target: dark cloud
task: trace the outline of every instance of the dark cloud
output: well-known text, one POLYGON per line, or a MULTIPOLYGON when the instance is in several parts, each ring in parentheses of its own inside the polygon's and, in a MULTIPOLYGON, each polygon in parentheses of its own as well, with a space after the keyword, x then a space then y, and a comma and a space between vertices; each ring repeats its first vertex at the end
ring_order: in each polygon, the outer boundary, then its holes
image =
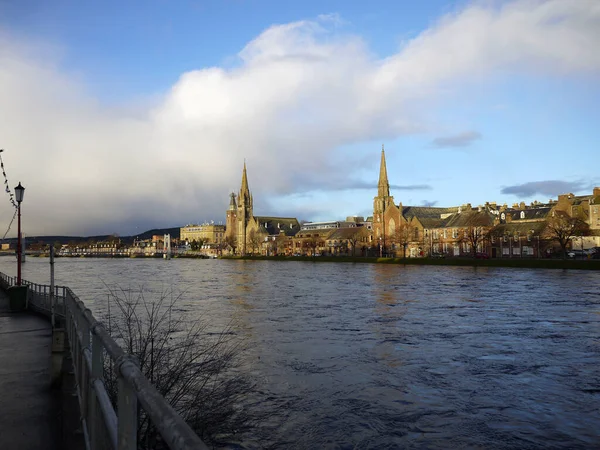
POLYGON ((510 194, 522 197, 530 197, 537 194, 555 197, 560 194, 580 191, 587 188, 581 181, 573 182, 569 182, 557 180, 546 180, 544 181, 528 182, 523 184, 504 187, 501 191, 502 194, 510 194))
POLYGON ((466 147, 472 144, 474 141, 482 138, 482 136, 479 132, 473 131, 467 131, 455 135, 435 138, 431 143, 431 146, 438 148, 466 147))
POLYGON ((435 206, 438 202, 439 201, 422 200, 421 204, 422 206, 431 207, 435 206))

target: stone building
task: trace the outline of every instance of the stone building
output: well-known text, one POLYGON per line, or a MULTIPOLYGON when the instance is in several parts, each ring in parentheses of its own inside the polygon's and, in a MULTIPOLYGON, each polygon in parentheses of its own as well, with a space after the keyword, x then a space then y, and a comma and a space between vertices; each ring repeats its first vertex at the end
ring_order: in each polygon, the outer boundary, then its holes
POLYGON ((226 229, 225 225, 209 223, 204 223, 202 224, 191 224, 180 228, 180 241, 184 242, 185 241, 191 242, 193 241, 202 242, 206 244, 221 244, 224 242, 226 229))
POLYGON ((579 237, 573 239, 573 248, 580 249, 586 249, 594 247, 600 247, 600 187, 594 187, 591 195, 584 195, 576 196, 571 193, 560 195, 554 207, 556 211, 563 211, 571 217, 580 219, 589 225, 589 232, 587 236, 579 237))
POLYGON ((230 201, 226 216, 226 239, 234 248, 236 253, 243 255, 256 253, 260 253, 264 243, 268 238, 282 235, 293 236, 300 230, 300 224, 296 218, 289 218, 262 216, 254 216, 253 205, 253 198, 249 189, 246 166, 244 161, 241 185, 237 198, 234 193, 230 193, 230 201))

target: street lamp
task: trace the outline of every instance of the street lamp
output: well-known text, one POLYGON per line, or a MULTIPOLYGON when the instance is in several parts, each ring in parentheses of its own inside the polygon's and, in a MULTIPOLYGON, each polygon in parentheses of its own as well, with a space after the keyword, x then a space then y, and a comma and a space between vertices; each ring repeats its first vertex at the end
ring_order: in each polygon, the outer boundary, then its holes
POLYGON ((23 201, 24 193, 25 188, 19 183, 15 190, 15 195, 18 206, 17 205, 18 213, 18 228, 17 251, 17 285, 20 286, 21 284, 21 273, 22 255, 21 232, 21 202, 23 201))

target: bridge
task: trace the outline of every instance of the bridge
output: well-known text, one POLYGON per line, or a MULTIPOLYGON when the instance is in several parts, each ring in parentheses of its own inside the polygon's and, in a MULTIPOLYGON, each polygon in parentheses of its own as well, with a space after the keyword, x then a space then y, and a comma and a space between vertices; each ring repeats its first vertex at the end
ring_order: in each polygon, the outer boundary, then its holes
POLYGON ((168 448, 186 450, 208 448, 158 392, 141 371, 134 356, 126 354, 92 313, 68 287, 44 285, 23 281, 23 287, 15 287, 16 279, 0 272, 0 412, 0 448, 39 449, 84 448, 94 450, 133 450, 138 448, 138 430, 141 408, 168 448), (103 373, 104 361, 107 356, 113 362, 118 378, 117 408, 110 401, 103 373), (56 386, 68 384, 70 379, 74 391, 61 394, 56 386), (70 415, 74 415, 70 422, 75 423, 76 433, 64 433, 70 415), (68 405, 69 399, 76 399, 73 405, 68 405))

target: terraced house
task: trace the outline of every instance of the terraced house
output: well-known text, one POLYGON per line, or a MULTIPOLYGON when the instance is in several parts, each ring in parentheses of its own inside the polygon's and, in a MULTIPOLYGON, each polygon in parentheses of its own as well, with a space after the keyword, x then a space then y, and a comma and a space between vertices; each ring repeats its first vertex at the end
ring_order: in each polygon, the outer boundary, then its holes
POLYGON ((390 190, 384 148, 382 147, 377 193, 373 201, 373 216, 365 220, 361 217, 350 217, 343 221, 315 222, 300 224, 296 218, 255 216, 253 210, 253 198, 249 190, 246 166, 244 162, 240 191, 237 196, 231 192, 226 224, 224 246, 236 254, 289 255, 325 255, 407 257, 459 257, 466 256, 486 258, 541 257, 575 246, 586 248, 600 246, 600 188, 596 187, 591 195, 577 196, 570 194, 560 195, 557 200, 546 203, 534 202, 528 205, 523 202, 509 206, 488 202, 483 205, 473 206, 469 203, 448 207, 406 206, 401 203, 396 204, 390 190), (563 236, 565 230, 570 227, 569 236, 563 236))
POLYGON ((396 205, 390 192, 384 151, 382 147, 378 191, 373 204, 373 242, 381 256, 408 257, 433 256, 516 257, 540 257, 555 252, 560 248, 570 245, 588 248, 600 245, 600 188, 594 188, 592 195, 578 197, 571 194, 560 195, 558 200, 543 204, 534 202, 528 206, 523 202, 514 205, 510 208, 505 204, 499 207, 495 202, 473 207, 469 204, 451 207, 404 206, 401 202, 396 205), (567 227, 575 227, 563 243, 558 237, 567 227))

